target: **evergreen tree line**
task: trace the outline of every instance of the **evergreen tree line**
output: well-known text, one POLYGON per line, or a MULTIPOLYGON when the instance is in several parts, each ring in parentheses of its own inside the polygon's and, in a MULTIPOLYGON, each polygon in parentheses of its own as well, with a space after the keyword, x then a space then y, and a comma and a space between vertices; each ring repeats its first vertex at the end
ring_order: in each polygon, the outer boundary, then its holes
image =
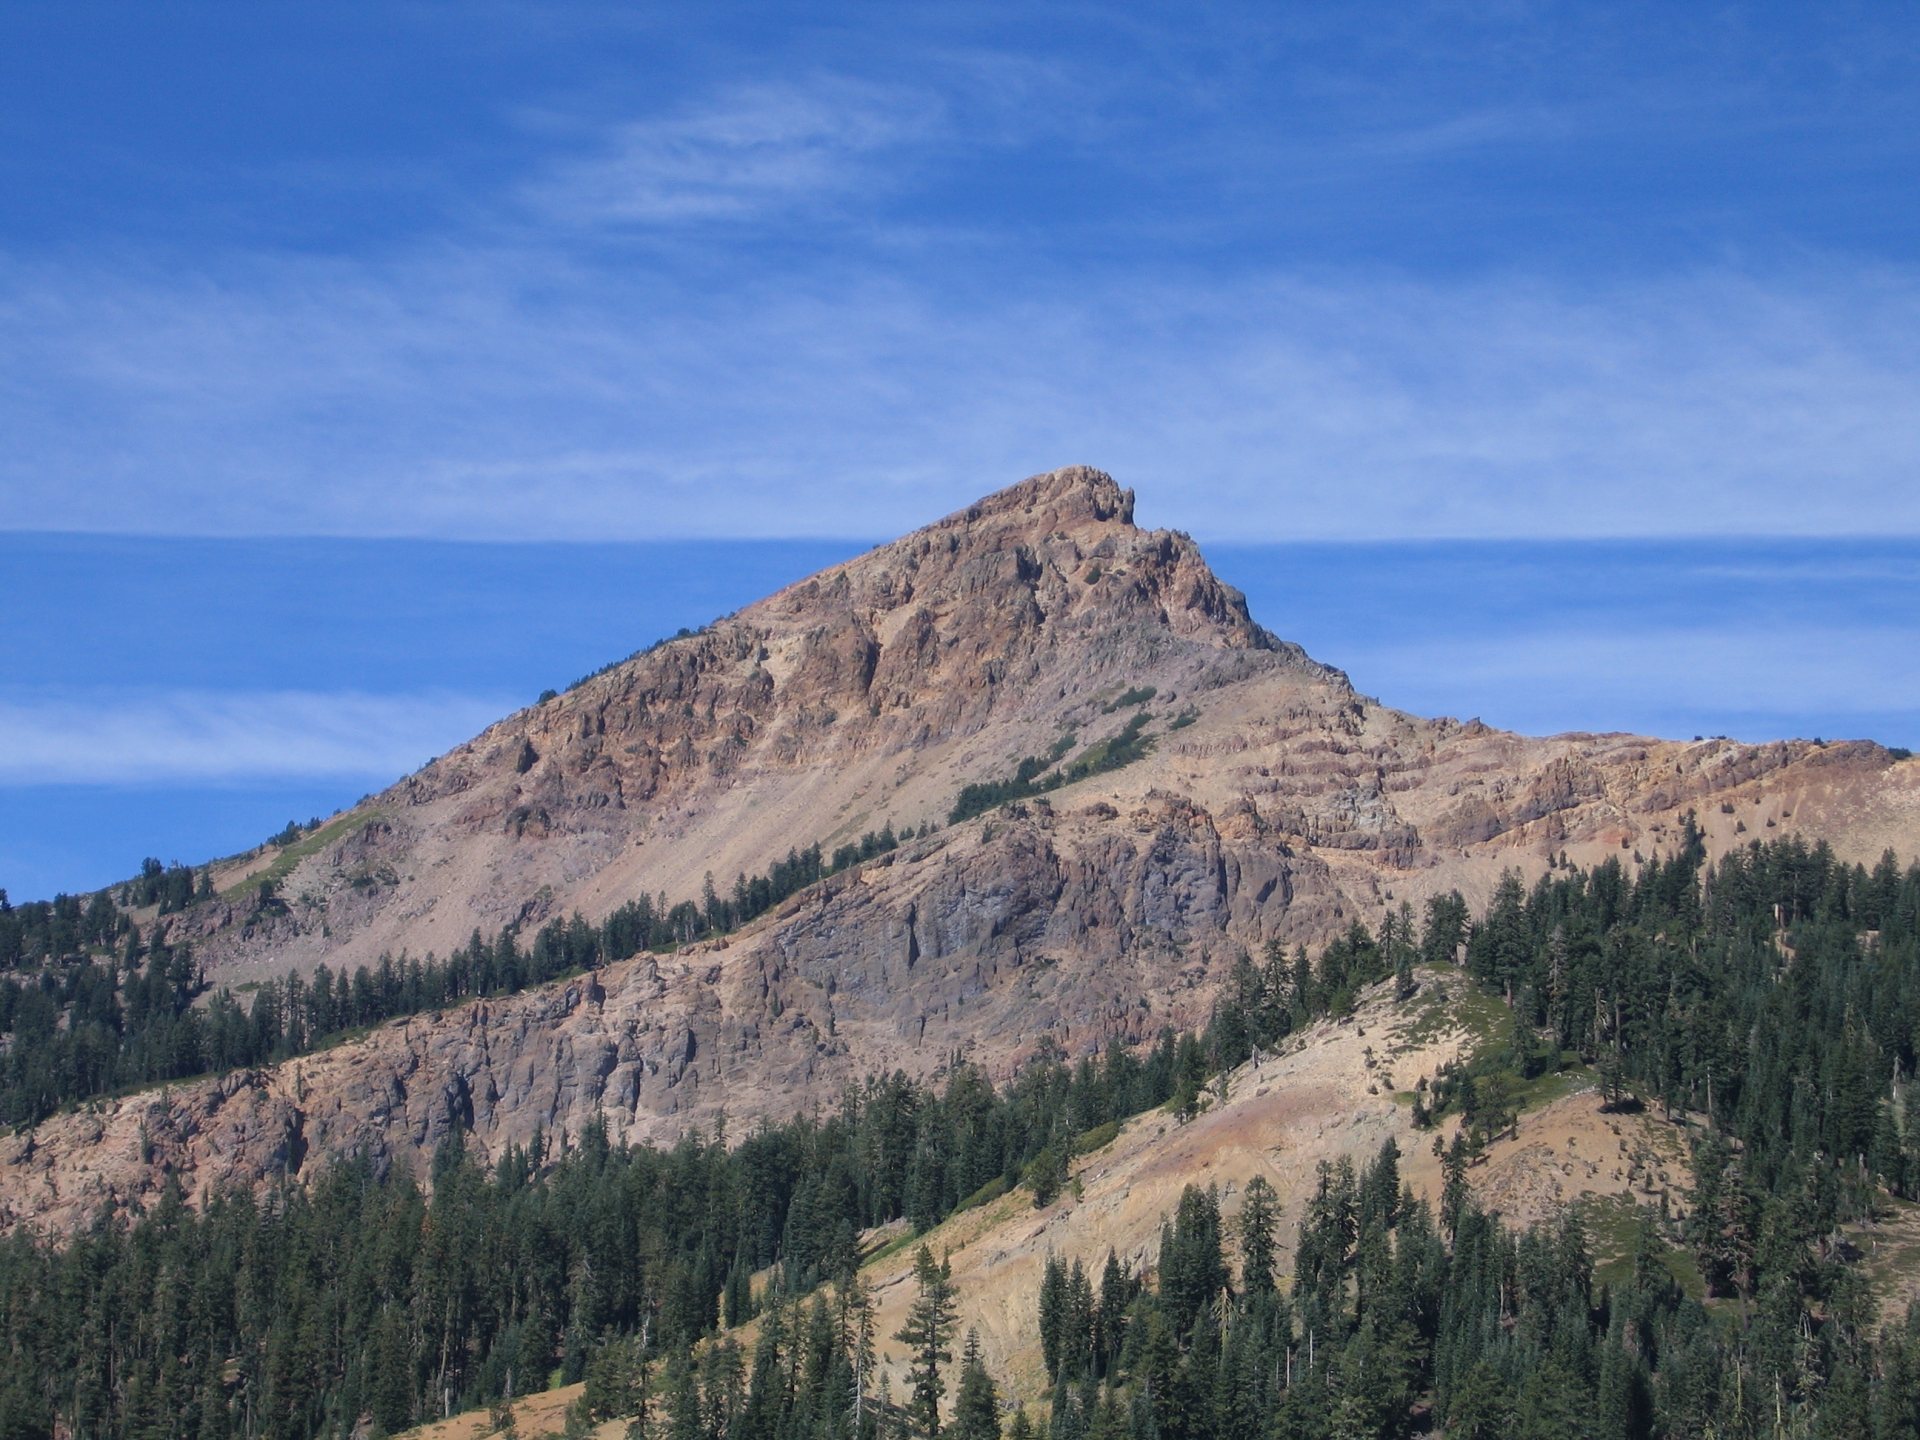
MULTIPOLYGON (((1704 1302, 1675 1284, 1675 1259, 1648 1226, 1623 1280, 1599 1286, 1576 1223, 1512 1234, 1470 1203, 1465 1137, 1446 1150, 1438 1211, 1416 1203, 1399 1182, 1397 1152, 1322 1170, 1283 1287, 1270 1190, 1250 1185, 1231 1224, 1213 1193, 1190 1188, 1169 1220, 1152 1277, 1110 1258, 1099 1278, 1049 1265, 1034 1298, 1052 1385, 1049 1430, 1063 1436, 1395 1437, 1434 1423, 1461 1437, 1835 1435, 1920 1440, 1920 1326, 1881 1332, 1840 1228, 1915 1178, 1908 1104, 1920 968, 1920 873, 1887 857, 1870 872, 1793 841, 1751 847, 1708 869, 1691 828, 1674 855, 1639 867, 1557 868, 1529 891, 1510 878, 1476 924, 1456 896, 1389 916, 1378 938, 1356 925, 1310 964, 1301 951, 1242 962, 1206 1038, 1165 1034, 1146 1054, 1042 1055, 1002 1092, 957 1059, 937 1092, 897 1076, 868 1081, 827 1115, 662 1149, 611 1146, 597 1129, 571 1152, 513 1151, 488 1175, 450 1145, 424 1188, 356 1161, 269 1197, 219 1196, 194 1215, 172 1194, 144 1218, 107 1217, 64 1250, 20 1233, 0 1247, 0 1329, 9 1362, 0 1390, 0 1434, 343 1434, 366 1416, 387 1429, 561 1378, 586 1378, 595 1414, 643 1413, 642 1434, 702 1437, 998 1433, 991 1377, 953 1356, 950 1282, 929 1254, 916 1267, 919 1321, 896 1335, 915 1367, 903 1396, 875 1391, 858 1336, 857 1229, 903 1217, 918 1228, 1025 1179, 1039 1203, 1070 1181, 1069 1159, 1087 1134, 1154 1104, 1191 1114, 1217 1071, 1393 975, 1411 993, 1419 961, 1463 964, 1513 1005, 1516 1055, 1561 1053, 1596 1065, 1619 1103, 1655 1103, 1694 1120, 1697 1187, 1680 1239, 1708 1284, 1704 1302), (753 1356, 699 1340, 764 1308, 753 1356), (770 1266, 772 1298, 756 1301, 748 1276, 770 1266), (834 1295, 793 1300, 827 1280, 834 1295)), ((1455 1102, 1452 1077, 1428 1086, 1434 1116, 1455 1102)))
POLYGON ((175 913, 212 896, 210 873, 175 863, 163 866, 156 857, 143 860, 139 876, 120 888, 117 895, 109 888, 87 895, 60 894, 50 901, 31 901, 15 906, 0 888, 0 972, 81 957, 92 951, 113 949, 123 940, 132 923, 122 910, 155 906, 161 916, 175 913))
MULTIPOLYGON (((1116 734, 1089 746, 1067 764, 1059 764, 1077 741, 1072 731, 1060 737, 1046 754, 1025 757, 1019 761, 1012 775, 998 780, 972 783, 963 787, 950 810, 949 823, 956 824, 1015 800, 1042 795, 1077 781, 1124 767, 1148 753, 1154 740, 1143 732, 1153 716, 1143 708, 1136 711, 1116 734)), ((1150 699, 1155 692, 1150 688, 1127 691, 1120 702, 1143 695, 1150 699)), ((1120 706, 1118 702, 1106 708, 1109 713, 1120 706)))
MULTIPOLYGON (((156 924, 143 934, 102 890, 85 905, 70 895, 9 911, 0 891, 0 940, 14 933, 17 955, 62 956, 30 976, 0 976, 0 1032, 7 1040, 0 1066, 0 1124, 35 1124, 66 1104, 135 1087, 293 1059, 373 1024, 485 997, 504 996, 631 957, 731 931, 827 876, 898 848, 891 825, 837 849, 829 862, 818 845, 790 853, 759 876, 738 876, 729 899, 720 897, 709 878, 700 902, 641 896, 593 926, 578 915, 544 925, 527 945, 511 925, 490 942, 478 932, 446 958, 386 958, 338 975, 325 965, 260 984, 246 1002, 224 987, 211 994, 187 947, 167 944, 167 928, 156 924)), ((263 910, 285 909, 273 887, 263 887, 257 902, 263 910)), ((160 880, 174 873, 147 862, 160 880)))
POLYGON ((1706 1436, 1824 1436, 1908 1440, 1920 1435, 1920 1311, 1882 1330, 1858 1272, 1822 1255, 1815 1230, 1782 1234, 1764 1304, 1707 1306, 1683 1294, 1650 1227, 1614 1285, 1598 1284, 1581 1224, 1573 1217, 1517 1233, 1482 1212, 1451 1169, 1438 1214, 1403 1185, 1392 1140, 1357 1175, 1350 1161, 1322 1165, 1300 1229, 1289 1286, 1275 1271, 1277 1194, 1256 1176, 1229 1223, 1214 1191, 1188 1187, 1162 1236, 1152 1286, 1110 1254, 1096 1288, 1080 1266, 1049 1262, 1035 1301, 1051 1393, 1048 1434, 1061 1440, 1384 1440, 1437 1431, 1454 1440, 1690 1440, 1706 1436), (1229 1262, 1227 1235, 1238 1241, 1239 1276, 1229 1262))
MULTIPOLYGON (((602 1349, 598 1386, 635 1356, 694 1366, 688 1347, 759 1312, 750 1277, 767 1270, 775 1296, 793 1296, 856 1273, 859 1231, 900 1219, 928 1227, 962 1205, 1020 1183, 1048 1150, 1067 1155, 1077 1134, 1167 1101, 1198 1043, 1168 1034, 1142 1058, 1120 1048, 1070 1066, 1054 1051, 1041 1055, 998 1092, 976 1066, 956 1057, 937 1089, 892 1074, 850 1089, 830 1112, 757 1128, 740 1140, 694 1135, 669 1149, 611 1144, 598 1124, 564 1153, 540 1139, 483 1170, 455 1134, 436 1156, 425 1185, 359 1157, 335 1162, 315 1184, 214 1196, 196 1212, 172 1186, 147 1215, 106 1214, 63 1248, 20 1227, 0 1245, 0 1435, 345 1436, 367 1415, 387 1429, 585 1377, 602 1349)), ((807 1333, 783 1298, 761 1332, 777 1337, 807 1333)), ((867 1421, 878 1425, 892 1402, 874 1394, 867 1421)), ((945 1372, 949 1337, 940 1336, 933 1365, 945 1372)))
POLYGON ((1612 1103, 1632 1093, 1672 1115, 1696 1117, 1725 1141, 1727 1184, 1755 1208, 1811 1186, 1822 1219, 1851 1220, 1868 1214, 1876 1182, 1907 1198, 1920 1192, 1920 1125, 1914 1124, 1916 1044, 1920 1044, 1920 868, 1902 869, 1891 851, 1871 870, 1838 862, 1827 847, 1788 839, 1735 851, 1710 867, 1690 820, 1674 853, 1629 875, 1614 861, 1587 872, 1558 868, 1528 891, 1507 875, 1463 946, 1467 969, 1508 998, 1535 1066, 1555 1047, 1596 1067, 1612 1103))
POLYGON ((4 890, 0 890, 0 971, 11 971, 116 945, 129 924, 106 890, 87 896, 60 894, 50 901, 33 901, 13 906, 4 890))
POLYGON ((131 930, 121 964, 88 962, 45 973, 28 982, 0 977, 0 1031, 6 1035, 5 1053, 0 1053, 0 1124, 33 1125, 71 1099, 106 1093, 123 1087, 166 1082, 206 1071, 209 1035, 246 1023, 230 996, 223 991, 204 1012, 194 1006, 205 987, 188 947, 141 946, 137 927, 131 930))
POLYGON ((1515 1021, 1512 1041, 1420 1082, 1415 1115, 1430 1124, 1454 1109, 1467 1111, 1470 1147, 1512 1120, 1512 1095, 1529 1079, 1573 1063, 1594 1067, 1610 1102, 1658 1104, 1669 1115, 1693 1115, 1728 1141, 1724 1159, 1710 1147, 1705 1164, 1728 1173, 1729 1219, 1752 1245, 1766 1200, 1817 1180, 1822 1214, 1843 1222, 1868 1214, 1876 1182, 1905 1198, 1920 1196, 1920 1088, 1913 1083, 1920 1044, 1920 867, 1903 867, 1889 850, 1873 868, 1839 863, 1828 846, 1790 838, 1733 851, 1709 867, 1699 832, 1688 816, 1672 854, 1645 862, 1632 874, 1615 858, 1586 871, 1558 863, 1529 890, 1509 871, 1477 922, 1456 893, 1430 900, 1421 923, 1406 904, 1388 915, 1377 938, 1357 922, 1310 964, 1306 952, 1269 945, 1261 963, 1241 958, 1209 1028, 1208 1053, 1230 1066, 1320 1014, 1347 1012, 1361 988, 1396 975, 1402 995, 1413 993, 1416 964, 1459 964, 1506 999, 1515 1021))
MULTIPOLYGON (((957 1358, 953 1348, 956 1302, 950 1267, 922 1244, 913 1263, 914 1294, 905 1323, 891 1338, 904 1347, 904 1393, 896 1398, 878 1365, 873 1301, 856 1271, 801 1301, 776 1288, 760 1319, 750 1360, 730 1335, 695 1351, 680 1345, 656 1350, 632 1337, 608 1343, 589 1360, 583 1392, 567 1412, 567 1433, 578 1434, 597 1421, 625 1419, 625 1433, 636 1440, 904 1440, 908 1436, 943 1436, 947 1440, 1002 1440, 1002 1401, 971 1331, 957 1358)), ((1005 1433, 1031 1440, 1035 1433, 1026 1417, 1017 1415, 1005 1433)))

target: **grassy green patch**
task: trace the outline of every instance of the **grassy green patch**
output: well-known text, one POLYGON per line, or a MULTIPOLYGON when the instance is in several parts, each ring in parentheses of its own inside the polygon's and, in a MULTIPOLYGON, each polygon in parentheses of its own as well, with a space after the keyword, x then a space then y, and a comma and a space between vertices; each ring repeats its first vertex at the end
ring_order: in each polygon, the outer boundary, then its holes
POLYGON ((981 1186, 974 1192, 959 1202, 953 1213, 958 1214, 989 1203, 1007 1193, 1009 1187, 1004 1176, 998 1176, 981 1186))
POLYGON ((1578 1064, 1576 1059, 1568 1068, 1540 1075, 1531 1080, 1516 1080, 1513 1095, 1518 1108, 1524 1111, 1543 1107, 1598 1083, 1597 1073, 1590 1068, 1578 1064))
POLYGON ((317 1054, 361 1041, 373 1033, 384 1021, 371 1024, 357 1026, 335 1032, 318 1040, 306 1054, 317 1054))
POLYGON ((278 885, 303 861, 338 840, 383 817, 379 810, 349 812, 311 832, 295 843, 287 846, 264 868, 220 893, 224 899, 235 900, 257 891, 268 881, 278 885))
POLYGON ((1658 1236, 1651 1211, 1624 1195, 1584 1196, 1574 1207, 1585 1231, 1597 1283, 1620 1288, 1632 1279, 1635 1256, 1646 1239, 1652 1239, 1660 1262, 1687 1296, 1697 1300, 1705 1298, 1705 1283, 1692 1255, 1668 1244, 1658 1236))
POLYGON ((917 1243, 922 1237, 909 1226, 899 1235, 888 1241, 863 1258, 860 1265, 863 1269, 879 1263, 917 1243))
POLYGON ((1464 1055, 1469 1060, 1483 1051, 1508 1044, 1514 1035, 1514 1018, 1501 997, 1459 969, 1421 966, 1416 970, 1423 983, 1419 992, 1409 1003, 1394 1038, 1398 1044, 1410 1047, 1427 1045, 1456 1030, 1465 1031, 1464 1055))
POLYGON ((1121 1125, 1119 1121, 1110 1121, 1080 1134, 1074 1142, 1073 1153, 1077 1156, 1083 1156, 1094 1153, 1112 1143, 1120 1133, 1121 1125))

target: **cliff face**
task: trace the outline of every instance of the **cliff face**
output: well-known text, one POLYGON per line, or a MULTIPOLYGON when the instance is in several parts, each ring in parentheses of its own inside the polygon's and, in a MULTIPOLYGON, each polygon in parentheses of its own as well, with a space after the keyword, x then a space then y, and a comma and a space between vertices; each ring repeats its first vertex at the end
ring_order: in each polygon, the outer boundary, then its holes
POLYGON ((191 912, 177 922, 219 979, 453 949, 472 933, 579 911, 594 920, 640 893, 694 899, 709 872, 723 890, 797 846, 841 844, 886 823, 933 833, 797 896, 738 935, 664 957, 642 956, 571 985, 389 1024, 363 1040, 280 1067, 118 1100, 0 1141, 0 1220, 75 1224, 107 1197, 145 1195, 170 1168, 197 1190, 301 1170, 350 1150, 413 1166, 457 1123, 485 1150, 606 1119, 615 1134, 668 1139, 690 1124, 790 1112, 882 1067, 926 1074, 957 1047, 1005 1069, 1049 1035, 1072 1050, 1203 1021, 1225 962, 1272 939, 1312 942, 1386 907, 1455 887, 1482 898, 1503 869, 1661 849, 1695 809, 1717 847, 1797 829, 1869 861, 1888 845, 1915 850, 1920 767, 1870 745, 1674 743, 1619 736, 1525 737, 1387 710, 1258 625, 1185 536, 1135 528, 1131 495, 1099 472, 1072 468, 1031 479, 512 716, 364 804, 280 885, 289 913, 260 913, 245 898, 191 912), (1144 711, 1151 752, 1130 764, 956 826, 942 823, 963 785, 1007 776, 1021 757, 1097 745, 1144 711))

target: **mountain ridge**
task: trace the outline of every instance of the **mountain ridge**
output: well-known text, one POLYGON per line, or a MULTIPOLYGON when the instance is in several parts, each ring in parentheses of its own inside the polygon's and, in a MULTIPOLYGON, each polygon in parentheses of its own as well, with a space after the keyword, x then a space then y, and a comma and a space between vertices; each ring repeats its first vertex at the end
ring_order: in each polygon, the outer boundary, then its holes
MULTIPOLYGON (((1215 578, 1188 536, 1133 527, 1131 496, 1100 471, 1075 467, 1033 477, 895 541, 794 583, 708 627, 615 664, 560 696, 507 717, 367 802, 387 826, 428 811, 427 825, 447 823, 491 852, 479 875, 456 863, 453 889, 466 903, 459 918, 405 915, 406 899, 373 924, 363 897, 328 895, 325 931, 282 935, 279 968, 344 953, 350 963, 371 962, 383 951, 447 951, 481 928, 545 918, 518 908, 545 885, 562 892, 592 871, 577 900, 591 915, 639 892, 695 896, 708 868, 725 884, 736 870, 755 874, 793 842, 828 841, 862 827, 943 820, 957 790, 1019 756, 969 742, 991 722, 1030 753, 1056 740, 1068 688, 1115 675, 1129 685, 1180 646, 1199 647, 1172 672, 1209 681, 1237 673, 1236 652, 1349 691, 1345 677, 1255 625, 1239 592, 1215 578), (778 843, 760 842, 727 793, 750 787, 758 810, 777 812, 778 843), (628 837, 696 852, 692 861, 624 854, 628 837), (884 762, 899 755, 923 773, 902 800, 884 762), (819 799, 824 762, 836 766, 828 804, 819 799), (1055 704, 1035 703, 1039 686, 1051 685, 1055 704)), ((273 966, 210 933, 201 949, 216 973, 244 977, 273 966)), ((394 839, 377 827, 360 845, 359 862, 393 860, 394 839)), ((433 881, 434 911, 447 904, 446 875, 433 881)))
POLYGON ((1003 1075, 1044 1042, 1075 1052, 1203 1023, 1231 958, 1269 943, 1308 944, 1451 888, 1482 901, 1501 874, 1676 845, 1683 814, 1697 812, 1710 850, 1795 831, 1870 861, 1920 815, 1920 768, 1870 744, 1667 742, 1622 735, 1530 738, 1389 709, 1258 624, 1185 535, 1134 527, 1131 495, 1104 473, 1078 466, 1029 479, 518 711, 369 800, 285 874, 270 905, 238 867, 219 878, 231 896, 166 921, 222 984, 454 950, 475 933, 521 932, 578 911, 594 923, 637 894, 683 901, 815 843, 826 849, 885 824, 912 835, 908 844, 795 894, 738 932, 623 961, 574 982, 385 1023, 363 1039, 275 1066, 106 1101, 0 1142, 0 1223, 80 1224, 101 1202, 149 1196, 169 1172, 198 1191, 288 1173, 348 1152, 414 1167, 455 1127, 485 1151, 605 1120, 615 1138, 654 1139, 824 1101, 861 1075, 898 1068, 923 1077, 962 1047, 1003 1075), (949 825, 963 788, 1012 776, 1024 757, 1092 755, 1134 726, 1136 758, 949 825))

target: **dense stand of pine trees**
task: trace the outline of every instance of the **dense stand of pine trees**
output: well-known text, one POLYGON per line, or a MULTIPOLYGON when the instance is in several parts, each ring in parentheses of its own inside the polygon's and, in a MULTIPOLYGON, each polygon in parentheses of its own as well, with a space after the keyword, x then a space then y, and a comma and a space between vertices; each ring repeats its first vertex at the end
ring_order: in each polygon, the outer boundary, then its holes
POLYGON ((831 1113, 758 1129, 732 1146, 721 1136, 690 1138, 669 1150, 611 1145, 597 1128, 563 1155, 542 1144, 509 1153, 487 1174, 453 1141, 440 1152, 425 1187, 360 1160, 338 1162, 315 1185, 215 1198, 199 1213, 171 1193, 141 1218, 109 1214, 63 1249, 21 1230, 0 1245, 0 1436, 47 1434, 56 1419, 76 1435, 279 1436, 344 1433, 366 1414, 388 1429, 586 1373, 601 1348, 600 1385, 637 1343, 652 1357, 675 1355, 715 1328, 753 1315, 748 1275, 773 1265, 780 1294, 797 1294, 853 1270, 858 1230, 902 1218, 926 1227, 980 1194, 1005 1190, 1083 1131, 1167 1101, 1181 1065, 1198 1066, 1198 1045, 1167 1035, 1143 1058, 1118 1049, 1074 1066, 1044 1055, 1000 1092, 971 1064, 955 1059, 937 1092, 894 1074, 850 1091, 831 1113))
POLYGON ((1189 1187, 1161 1240, 1155 1289, 1110 1256, 1097 1288, 1080 1268, 1050 1264, 1036 1303, 1052 1392, 1049 1434, 1068 1440, 1343 1440, 1442 1432, 1453 1440, 1620 1440, 1624 1437, 1825 1436, 1904 1440, 1920 1435, 1920 1317, 1876 1333, 1872 1304, 1855 1272, 1821 1256, 1817 1232, 1786 1235, 1772 1300, 1711 1310, 1682 1294, 1649 1231, 1622 1284, 1598 1286, 1580 1225, 1573 1219, 1517 1234, 1480 1212, 1462 1187, 1450 1186, 1438 1217, 1401 1185, 1393 1142, 1357 1174, 1348 1162, 1322 1167, 1300 1231, 1289 1295, 1273 1273, 1275 1197, 1260 1179, 1251 1183, 1236 1222, 1242 1262, 1237 1282, 1227 1261, 1218 1196, 1189 1187))
POLYGON ((1391 976, 1411 992, 1419 963, 1462 963, 1512 1005, 1515 1040, 1425 1084, 1420 1113, 1482 1115, 1534 1065, 1592 1064, 1613 1104, 1653 1104, 1690 1123, 1698 1185, 1684 1224, 1645 1227, 1621 1279, 1601 1285, 1575 1221, 1514 1234, 1471 1203, 1467 1138, 1448 1149, 1437 1211, 1400 1185, 1398 1151, 1321 1171, 1286 1281, 1274 1233, 1277 1197, 1256 1182, 1229 1221, 1214 1192, 1190 1187, 1168 1222, 1151 1276, 1110 1257, 1098 1277, 1053 1263, 1033 1298, 1052 1390, 1044 1425, 1053 1436, 1333 1440, 1431 1431, 1505 1439, 1804 1435, 1920 1440, 1920 1321, 1880 1329, 1842 1228, 1920 1183, 1920 1133, 1910 1101, 1920 1016, 1920 869, 1850 867, 1794 840, 1748 848, 1709 868, 1691 827, 1672 856, 1639 867, 1557 868, 1531 889, 1505 882, 1476 923, 1454 896, 1391 917, 1377 937, 1358 925, 1313 961, 1276 950, 1240 965, 1206 1038, 1165 1036, 1147 1055, 1042 1056, 999 1094, 973 1066, 955 1062, 937 1093, 898 1076, 869 1082, 827 1115, 662 1149, 613 1146, 596 1130, 567 1152, 512 1151, 487 1175, 452 1141, 425 1185, 343 1161, 312 1186, 213 1198, 197 1213, 172 1194, 144 1217, 108 1216, 63 1248, 19 1232, 0 1246, 0 1434, 342 1435, 366 1419, 387 1430, 564 1377, 588 1380, 584 1413, 637 1416, 642 1434, 680 1440, 1031 1435, 1041 1406, 1006 1416, 975 1346, 955 1344, 950 1277, 929 1251, 918 1256, 914 1313, 893 1340, 910 1363, 903 1395, 875 1383, 873 1316, 854 1267, 856 1229, 902 1217, 918 1228, 1025 1179, 1045 1203, 1083 1135, 1154 1104, 1187 1114, 1203 1106, 1210 1075, 1391 976), (1691 1299, 1676 1282, 1669 1239, 1691 1253, 1708 1293, 1691 1299), (706 1337, 759 1311, 753 1353, 706 1337), (747 1276, 773 1267, 757 1301, 747 1276))
MULTIPOLYGON (((446 958, 384 958, 376 965, 336 974, 327 966, 260 984, 246 1004, 224 987, 211 995, 186 945, 167 944, 168 929, 155 924, 145 936, 105 892, 13 907, 0 890, 0 971, 34 967, 25 977, 0 975, 0 1033, 8 1037, 0 1065, 0 1124, 34 1124, 68 1103, 120 1090, 294 1058, 369 1025, 482 997, 508 995, 651 950, 662 951, 743 925, 822 878, 898 848, 890 825, 824 857, 819 845, 791 852, 758 877, 739 876, 729 896, 720 896, 709 879, 700 902, 641 896, 592 926, 579 916, 547 923, 528 944, 511 925, 490 942, 478 932, 446 958)), ((190 903, 194 872, 150 860, 122 898, 132 905, 190 903)), ((270 885, 254 902, 264 913, 286 908, 270 885)))
POLYGON ((1418 1112, 1436 1118, 1451 1107, 1500 1110, 1500 1092, 1577 1059, 1596 1068, 1613 1101, 1630 1089, 1669 1115, 1697 1114, 1731 1142, 1704 1155, 1710 1172, 1735 1171, 1727 1190, 1777 1196, 1805 1184, 1830 1194, 1820 1203, 1844 1220, 1863 1214, 1876 1179, 1903 1197, 1920 1196, 1920 1089, 1911 1084, 1920 1055, 1920 868, 1902 869, 1890 852, 1872 869, 1838 863, 1827 846, 1790 839, 1733 852, 1708 867, 1699 834, 1689 819, 1673 854, 1630 872, 1615 860, 1587 870, 1560 865, 1528 890, 1509 872, 1481 918, 1472 925, 1457 894, 1430 901, 1422 926, 1404 904, 1375 937, 1357 923, 1313 962, 1270 946, 1263 965, 1242 959, 1209 1034, 1210 1050, 1229 1065, 1316 1015, 1345 1012, 1359 988, 1397 974, 1409 989, 1413 963, 1460 963, 1507 999, 1516 1020, 1515 1041, 1472 1072, 1466 1067, 1430 1078, 1418 1112))

